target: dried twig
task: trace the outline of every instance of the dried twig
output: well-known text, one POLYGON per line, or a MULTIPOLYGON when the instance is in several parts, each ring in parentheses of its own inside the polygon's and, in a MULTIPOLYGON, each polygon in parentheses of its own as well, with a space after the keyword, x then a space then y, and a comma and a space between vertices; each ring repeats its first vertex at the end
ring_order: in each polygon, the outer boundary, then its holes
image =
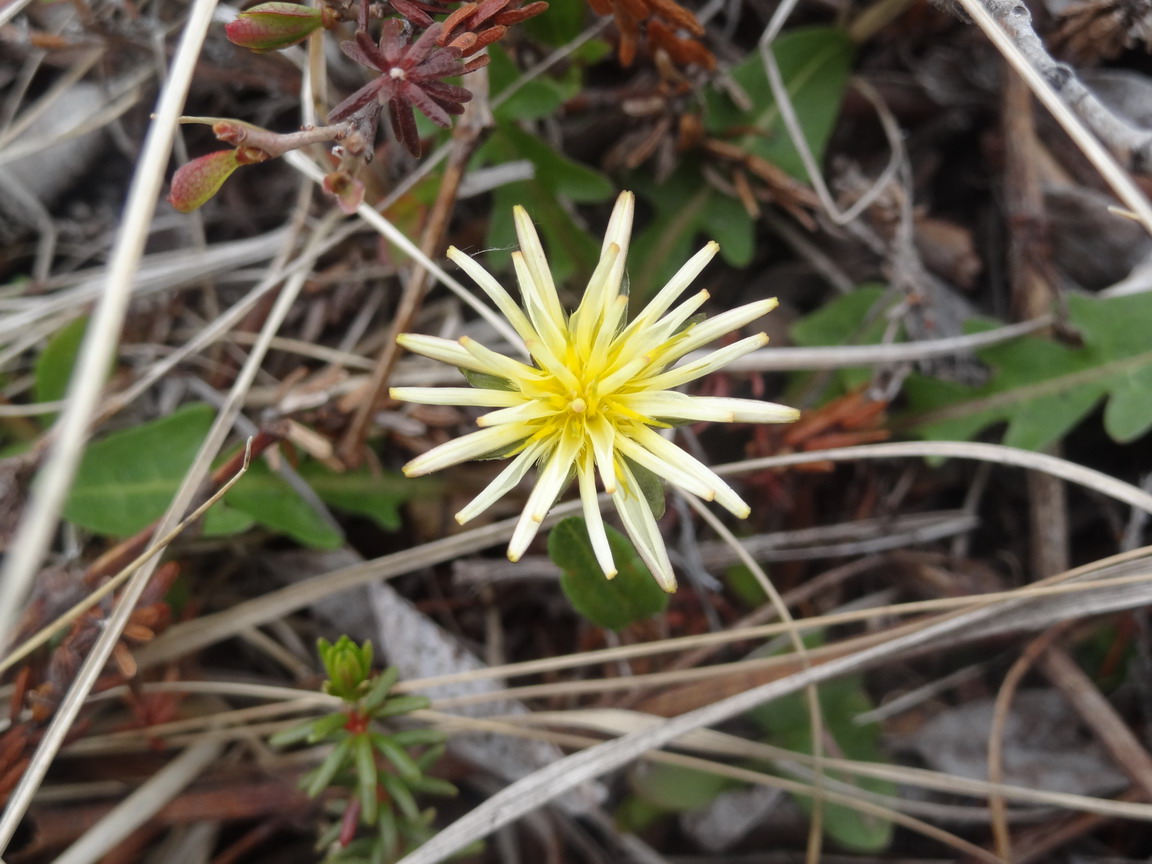
MULTIPOLYGON (((371 418, 375 415, 400 351, 395 337, 411 328, 429 286, 432 273, 418 262, 404 290, 368 385, 339 447, 340 455, 346 463, 354 465, 362 461, 362 450, 371 418)), ((467 170, 468 163, 492 121, 483 99, 466 106, 463 119, 454 127, 453 146, 421 242, 421 250, 427 258, 435 255, 442 247, 461 182, 467 170)))
MULTIPOLYGON (((1024 79, 1039 99, 1093 164, 1125 205, 1134 212, 1145 229, 1152 233, 1152 205, 1116 160, 1092 133, 1083 117, 1082 105, 1098 103, 1082 85, 1068 66, 1057 63, 1047 54, 1031 26, 1031 16, 1024 4, 1011 0, 956 0, 1024 79), (1081 111, 1079 115, 1071 110, 1066 99, 1081 111)), ((1105 109, 1095 117, 1108 117, 1112 124, 1105 123, 1106 128, 1095 131, 1110 142, 1125 124, 1105 109)), ((1119 134, 1118 141, 1123 141, 1126 152, 1135 154, 1139 149, 1129 135, 1119 134)), ((1142 156, 1138 162, 1147 166, 1150 161, 1142 156)), ((1140 148, 1149 143, 1141 138, 1140 148)))

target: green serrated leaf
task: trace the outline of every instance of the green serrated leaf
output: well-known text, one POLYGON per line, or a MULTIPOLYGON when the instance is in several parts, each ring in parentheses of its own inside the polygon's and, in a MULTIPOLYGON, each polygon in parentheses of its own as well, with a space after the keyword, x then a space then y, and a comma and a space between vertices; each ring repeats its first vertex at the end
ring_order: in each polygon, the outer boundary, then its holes
MULTIPOLYGON (((832 28, 805 28, 786 33, 773 44, 773 50, 786 89, 789 94, 806 141, 819 164, 838 116, 854 53, 852 40, 845 31, 832 28)), ((798 179, 808 180, 807 172, 785 128, 769 84, 759 52, 754 51, 730 72, 732 79, 754 103, 749 111, 742 110, 726 93, 710 92, 706 97, 705 128, 719 137, 730 138, 738 132, 735 142, 747 151, 767 160, 798 179)))
POLYGON ((548 552, 553 562, 564 571, 560 581, 562 589, 577 612, 598 626, 619 631, 633 622, 645 619, 662 612, 668 604, 668 595, 659 587, 627 537, 609 526, 605 526, 618 574, 613 580, 606 580, 593 552, 584 518, 570 517, 557 524, 548 536, 548 552))
MULTIPOLYGON (((118 537, 134 534, 162 516, 194 458, 215 416, 215 410, 203 403, 182 407, 167 417, 110 435, 86 448, 63 514, 71 522, 96 533, 118 537)), ((253 523, 250 516, 219 504, 207 513, 204 525, 205 534, 224 534, 245 530, 253 523)))
MULTIPOLYGON (((914 413, 910 419, 919 435, 931 439, 966 440, 996 423, 1007 422, 1003 443, 1028 449, 1043 449, 1061 438, 1090 413, 1102 398, 1108 398, 1104 416, 1105 431, 1121 444, 1145 434, 1152 426, 1152 407, 1147 396, 1152 379, 1152 354, 1145 324, 1152 319, 1152 295, 1142 294, 1113 298, 1068 297, 1069 322, 1082 335, 1083 347, 1071 348, 1050 339, 1027 337, 979 351, 978 356, 994 370, 988 382, 979 388, 913 375, 906 383, 906 393, 914 413)), ((970 332, 995 326, 993 322, 970 322, 970 332)))

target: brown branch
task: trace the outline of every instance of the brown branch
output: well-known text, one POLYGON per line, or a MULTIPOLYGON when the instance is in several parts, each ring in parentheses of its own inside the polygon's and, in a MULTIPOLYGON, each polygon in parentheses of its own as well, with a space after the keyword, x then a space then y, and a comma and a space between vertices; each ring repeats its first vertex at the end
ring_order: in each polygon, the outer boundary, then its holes
MULTIPOLYGON (((359 394, 360 400, 352 420, 338 448, 339 457, 350 466, 359 465, 363 458, 363 447, 372 417, 378 409, 399 353, 396 337, 410 328, 420 308, 429 286, 431 273, 421 265, 417 264, 404 290, 383 347, 379 354, 369 383, 359 394)), ((452 150, 448 158, 437 196, 421 239, 421 251, 428 257, 435 255, 442 246, 459 188, 469 161, 491 124, 486 100, 481 92, 475 92, 479 98, 468 104, 464 115, 454 128, 452 150)))
POLYGON ((1049 54, 1033 27, 1031 13, 1025 5, 1017 0, 979 0, 983 6, 1005 32, 1027 60, 1053 89, 1128 169, 1140 173, 1148 173, 1152 168, 1152 131, 1137 127, 1110 109, 1080 81, 1072 67, 1057 61, 1049 54))
MULTIPOLYGON (((1004 83, 1002 117, 1005 160, 1003 179, 1005 194, 1005 217, 1008 241, 1007 260, 1012 292, 1012 304, 1019 318, 1029 320, 1049 313, 1057 300, 1056 279, 1052 266, 1040 169, 1041 144, 1037 137, 1032 96, 1025 81, 1005 62, 1003 66, 1004 83)), ((1049 475, 1031 471, 1027 478, 1030 530, 1030 552, 1034 577, 1044 578, 1067 570, 1069 566, 1067 496, 1065 482, 1049 475)))

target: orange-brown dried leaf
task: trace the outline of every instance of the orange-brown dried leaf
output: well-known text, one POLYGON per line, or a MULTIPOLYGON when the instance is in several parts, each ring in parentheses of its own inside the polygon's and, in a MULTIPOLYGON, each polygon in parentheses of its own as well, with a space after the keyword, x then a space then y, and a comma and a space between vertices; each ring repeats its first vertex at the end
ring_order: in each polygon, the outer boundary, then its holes
POLYGON ((860 389, 835 399, 818 409, 804 413, 797 423, 783 431, 782 443, 787 447, 805 450, 825 448, 831 446, 847 446, 842 442, 863 443, 886 439, 890 434, 886 426, 886 402, 868 398, 860 389), (828 440, 836 440, 836 444, 827 444, 828 440), (813 442, 824 442, 813 447, 813 442))
POLYGON ((714 55, 695 39, 679 37, 659 20, 654 18, 647 23, 648 40, 656 47, 665 51, 674 63, 679 66, 696 65, 709 70, 714 69, 716 64, 714 55))
POLYGON ((676 27, 687 30, 698 36, 704 33, 704 27, 700 23, 695 14, 681 6, 672 0, 645 0, 654 18, 661 18, 676 27))
POLYGON ((468 56, 497 41, 505 35, 509 27, 527 20, 547 10, 549 4, 543 0, 539 0, 522 6, 523 0, 483 0, 479 3, 470 2, 461 6, 444 20, 437 42, 441 46, 460 50, 463 56, 468 56))
POLYGON ((613 13, 620 38, 618 57, 621 65, 627 67, 633 62, 640 36, 640 23, 646 23, 649 41, 655 46, 662 48, 677 65, 698 65, 710 69, 716 65, 712 53, 692 39, 683 39, 675 35, 675 30, 685 30, 697 36, 702 35, 705 31, 695 14, 672 0, 588 0, 592 10, 602 15, 613 13))

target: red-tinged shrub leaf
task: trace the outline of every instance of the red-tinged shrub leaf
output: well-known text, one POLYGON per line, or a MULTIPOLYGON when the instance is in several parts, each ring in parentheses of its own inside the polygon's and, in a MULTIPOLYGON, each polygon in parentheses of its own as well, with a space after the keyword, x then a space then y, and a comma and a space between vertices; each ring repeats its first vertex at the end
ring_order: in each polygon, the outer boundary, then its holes
POLYGON ((236 150, 229 149, 212 153, 198 158, 181 167, 174 174, 168 199, 176 210, 187 213, 197 209, 214 196, 228 178, 242 163, 236 150))
POLYGON ((289 47, 302 41, 326 24, 324 10, 287 2, 268 2, 256 6, 243 12, 225 27, 227 38, 234 44, 256 51, 272 51, 289 47))

